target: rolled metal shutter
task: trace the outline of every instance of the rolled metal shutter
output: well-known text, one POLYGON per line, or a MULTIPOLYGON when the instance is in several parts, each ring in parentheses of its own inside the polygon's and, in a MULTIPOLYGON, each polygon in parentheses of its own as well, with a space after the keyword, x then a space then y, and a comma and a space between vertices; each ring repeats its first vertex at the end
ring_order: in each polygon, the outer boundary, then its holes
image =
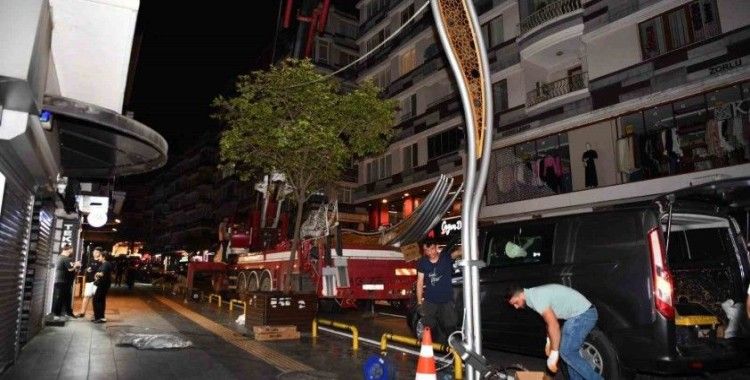
MULTIPOLYGON (((4 193, 0 213, 0 370, 5 368, 14 361, 19 346, 18 342, 20 323, 21 300, 23 295, 24 276, 28 249, 33 201, 33 194, 30 180, 25 181, 21 174, 13 170, 4 156, 0 154, 0 170, 6 178, 4 193)), ((24 168, 19 159, 17 168, 24 168)))
POLYGON ((44 308, 51 255, 54 226, 54 209, 41 200, 37 200, 34 204, 30 243, 25 280, 25 287, 21 319, 21 326, 19 340, 21 346, 25 345, 30 339, 40 331, 43 326, 44 308))

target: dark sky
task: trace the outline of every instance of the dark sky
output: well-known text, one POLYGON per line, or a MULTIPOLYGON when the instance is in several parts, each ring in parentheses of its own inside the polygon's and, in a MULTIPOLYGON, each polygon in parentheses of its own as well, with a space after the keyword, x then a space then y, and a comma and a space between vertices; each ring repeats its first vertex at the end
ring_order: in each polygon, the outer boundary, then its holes
POLYGON ((134 111, 136 119, 143 122, 166 138, 170 146, 170 155, 172 159, 201 137, 207 129, 216 129, 218 125, 209 118, 211 100, 220 93, 226 94, 231 92, 236 75, 268 66, 276 23, 279 0, 240 1, 234 0, 214 0, 207 2, 178 2, 158 0, 142 0, 135 34, 142 32, 142 37, 131 98, 125 109, 134 111))

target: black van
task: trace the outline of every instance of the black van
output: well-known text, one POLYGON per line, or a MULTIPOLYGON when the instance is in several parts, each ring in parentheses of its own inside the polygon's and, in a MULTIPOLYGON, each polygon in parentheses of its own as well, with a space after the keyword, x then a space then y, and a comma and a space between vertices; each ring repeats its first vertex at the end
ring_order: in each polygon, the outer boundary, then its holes
MULTIPOLYGON (((528 287, 551 283, 559 283, 575 288, 595 304, 599 313, 597 327, 588 337, 583 349, 585 356, 606 379, 622 378, 635 371, 662 374, 701 372, 744 365, 748 358, 739 347, 745 343, 742 339, 725 337, 728 318, 720 305, 727 300, 745 304, 750 272, 748 250, 736 221, 728 214, 733 210, 748 207, 750 198, 750 178, 721 181, 676 192, 646 203, 617 206, 588 213, 492 225, 480 227, 480 245, 486 266, 480 270, 483 346, 490 348, 542 356, 546 333, 543 319, 531 309, 515 310, 503 300, 504 289, 512 282, 528 287)), ((418 315, 411 309, 407 321, 416 334, 422 328, 418 315)), ((461 301, 460 278, 454 278, 456 299, 461 301)))

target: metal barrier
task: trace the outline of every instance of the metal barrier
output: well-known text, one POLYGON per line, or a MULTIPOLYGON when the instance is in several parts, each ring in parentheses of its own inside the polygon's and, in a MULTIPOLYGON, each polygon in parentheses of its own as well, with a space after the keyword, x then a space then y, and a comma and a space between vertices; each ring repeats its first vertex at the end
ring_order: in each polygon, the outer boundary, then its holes
POLYGON ((217 294, 210 294, 208 297, 208 302, 209 304, 213 302, 213 299, 217 299, 217 307, 220 308, 221 308, 222 303, 222 299, 221 295, 217 294))
POLYGON ((247 311, 246 310, 247 305, 246 302, 238 299, 231 299, 229 302, 229 310, 232 311, 235 304, 242 307, 243 311, 247 311))
POLYGON ((318 318, 313 320, 312 325, 312 337, 317 339, 318 335, 318 325, 322 325, 342 329, 349 329, 352 333, 352 349, 356 351, 359 347, 359 333, 357 327, 350 325, 338 322, 325 319, 318 318))
MULTIPOLYGON (((380 347, 381 353, 385 354, 387 350, 389 340, 395 342, 409 345, 417 347, 421 347, 421 342, 416 338, 386 333, 381 336, 380 347)), ((462 359, 458 353, 450 347, 437 343, 433 343, 433 350, 442 352, 451 353, 453 357, 454 367, 454 379, 458 380, 463 379, 462 359)))

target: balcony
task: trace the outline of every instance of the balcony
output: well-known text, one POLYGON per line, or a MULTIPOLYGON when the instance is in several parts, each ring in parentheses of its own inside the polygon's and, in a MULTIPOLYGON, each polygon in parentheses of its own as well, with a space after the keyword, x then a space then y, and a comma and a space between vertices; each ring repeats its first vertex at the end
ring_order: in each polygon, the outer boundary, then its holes
POLYGON ((434 22, 429 8, 425 12, 401 31, 398 38, 394 38, 377 50, 372 53, 368 58, 356 65, 358 71, 365 70, 393 57, 391 53, 399 47, 404 45, 425 30, 433 27, 434 22))
POLYGON ((356 188, 352 191, 352 198, 354 202, 358 202, 365 198, 390 192, 397 188, 414 184, 429 179, 437 177, 442 173, 450 173, 461 169, 462 165, 462 158, 460 153, 464 148, 463 143, 459 150, 441 157, 435 158, 429 161, 424 165, 406 169, 402 172, 356 188))
POLYGON ((474 5, 477 15, 479 16, 489 11, 495 7, 507 1, 508 0, 474 0, 474 5))
POLYGON ((582 9, 581 4, 581 0, 557 0, 537 10, 522 20, 519 25, 519 35, 522 36, 533 29, 550 21, 556 18, 582 9))
POLYGON ((392 97, 407 88, 445 67, 445 64, 442 52, 427 59, 421 65, 402 76, 388 85, 384 92, 387 97, 392 97))
POLYGON ((530 107, 549 100, 580 90, 587 88, 588 82, 586 72, 581 72, 552 82, 540 84, 537 88, 527 93, 526 107, 530 107))

